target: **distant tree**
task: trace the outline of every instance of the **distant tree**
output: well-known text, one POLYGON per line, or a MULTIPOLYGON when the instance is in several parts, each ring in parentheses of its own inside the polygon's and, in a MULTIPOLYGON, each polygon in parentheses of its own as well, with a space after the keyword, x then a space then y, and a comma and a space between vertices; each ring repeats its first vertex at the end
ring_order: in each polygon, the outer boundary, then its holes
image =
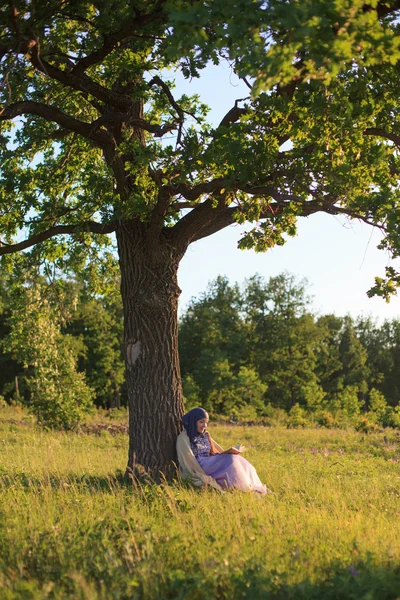
POLYGON ((390 350, 390 361, 388 361, 388 369, 385 373, 384 379, 382 383, 379 387, 389 404, 392 406, 400 405, 400 328, 400 320, 396 319, 391 321, 386 321, 382 326, 383 339, 384 337, 387 345, 390 350))
MULTIPOLYGON (((397 124, 400 51, 396 0, 363 3, 275 0, 268 2, 217 0, 210 2, 174 0, 131 0, 117 5, 110 0, 94 2, 17 0, 0 4, 1 33, 0 42, 0 120, 1 126, 0 255, 7 256, 29 249, 38 262, 92 260, 106 235, 115 232, 121 268, 121 290, 125 321, 124 346, 130 414, 129 469, 139 463, 156 476, 171 471, 183 407, 177 341, 178 266, 189 245, 238 221, 254 223, 239 245, 263 250, 284 242, 285 234, 294 235, 296 219, 321 212, 358 218, 383 229, 383 245, 394 255, 400 253, 399 236, 397 124), (186 78, 197 77, 210 60, 216 64, 225 59, 248 86, 252 97, 237 101, 215 128, 205 122, 207 110, 197 97, 175 97, 165 69, 179 69, 186 78), (174 144, 159 141, 174 134, 174 144)), ((398 273, 390 268, 373 291, 388 296, 400 282, 398 273)))
POLYGON ((200 391, 200 399, 204 404, 212 390, 221 390, 225 385, 230 385, 231 378, 238 374, 240 366, 245 364, 247 360, 247 334, 245 325, 241 316, 242 299, 238 285, 231 286, 227 278, 220 276, 210 283, 206 291, 198 299, 192 300, 187 309, 182 316, 179 327, 179 342, 181 367, 183 379, 190 375, 196 383, 200 391))
POLYGON ((18 378, 21 374, 22 370, 22 365, 12 358, 11 354, 8 348, 2 346, 1 341, 10 332, 10 328, 7 323, 10 313, 10 296, 9 279, 6 272, 0 268, 0 395, 5 396, 8 400, 12 399, 17 400, 21 391, 19 387, 20 382, 18 378))
POLYGON ((77 372, 77 357, 74 351, 74 344, 69 336, 61 334, 60 328, 63 316, 59 309, 54 309, 45 294, 42 286, 36 281, 34 287, 31 281, 14 292, 13 309, 9 317, 10 332, 1 342, 24 367, 23 378, 29 394, 24 399, 30 409, 38 419, 39 424, 50 428, 72 429, 76 427, 92 406, 92 391, 86 384, 84 374, 77 372))
POLYGON ((357 336, 368 354, 368 385, 369 389, 374 388, 382 393, 391 406, 396 406, 400 400, 400 321, 396 319, 385 321, 381 326, 369 318, 359 318, 355 324, 357 336))
POLYGON ((387 424, 385 418, 388 412, 388 405, 386 400, 382 393, 374 388, 372 388, 369 394, 369 414, 372 419, 381 425, 387 424))
POLYGON ((316 322, 317 326, 320 331, 320 338, 318 342, 316 353, 316 367, 315 371, 319 382, 327 396, 328 400, 342 388, 342 383, 340 377, 342 366, 339 347, 343 322, 343 318, 330 314, 318 318, 316 322))
POLYGON ((63 331, 82 341, 79 355, 79 370, 85 372, 88 384, 94 391, 96 404, 108 408, 119 408, 124 395, 125 367, 123 357, 123 314, 119 291, 120 282, 118 265, 114 256, 108 254, 106 270, 100 282, 93 281, 90 273, 84 271, 75 274, 75 283, 70 281, 69 286, 76 286, 76 299, 74 299, 74 307, 63 331))
POLYGON ((343 327, 340 335, 339 350, 339 355, 341 363, 341 368, 338 375, 344 390, 349 386, 352 390, 357 389, 358 396, 364 406, 366 399, 366 394, 368 390, 368 386, 367 381, 369 373, 369 369, 367 363, 368 355, 366 350, 357 336, 353 319, 347 315, 343 321, 343 327))
POLYGON ((249 329, 250 349, 250 361, 254 366, 268 389, 266 396, 268 401, 274 405, 289 409, 297 402, 307 403, 311 388, 319 390, 319 385, 315 372, 317 357, 316 351, 321 334, 309 310, 310 300, 306 293, 306 281, 298 282, 293 275, 286 273, 270 278, 267 283, 261 276, 255 276, 248 280, 245 292, 244 310, 249 329))

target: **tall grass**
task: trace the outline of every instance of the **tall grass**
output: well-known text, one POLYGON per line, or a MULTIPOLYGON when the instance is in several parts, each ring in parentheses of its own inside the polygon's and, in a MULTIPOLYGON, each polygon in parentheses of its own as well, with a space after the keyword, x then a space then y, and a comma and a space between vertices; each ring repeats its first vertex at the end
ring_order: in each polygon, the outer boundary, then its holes
POLYGON ((106 432, 94 435, 41 432, 23 415, 12 415, 9 408, 0 412, 0 543, 0 599, 59 599, 122 600, 134 598, 156 599, 309 598, 395 599, 400 597, 400 435, 392 430, 368 435, 342 430, 292 430, 220 425, 212 428, 212 434, 222 446, 241 441, 249 448, 245 456, 254 464, 260 476, 275 493, 264 498, 250 494, 192 489, 179 482, 161 485, 143 484, 133 489, 124 484, 123 474, 127 453, 127 437, 121 433, 113 436, 106 432))

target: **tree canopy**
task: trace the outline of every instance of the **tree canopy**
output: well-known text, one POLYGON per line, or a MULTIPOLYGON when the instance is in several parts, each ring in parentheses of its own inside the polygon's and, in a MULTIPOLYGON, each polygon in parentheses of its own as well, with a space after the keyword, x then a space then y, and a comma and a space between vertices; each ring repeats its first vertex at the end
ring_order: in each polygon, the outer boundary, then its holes
MULTIPOLYGON (((34 5, 23 1, 2 4, 0 15, 3 26, 0 44, 2 84, 1 91, 1 255, 5 255, 41 243, 36 252, 48 259, 67 257, 83 261, 92 242, 101 243, 98 234, 115 231, 115 220, 135 217, 150 223, 155 237, 164 229, 184 246, 236 221, 253 221, 255 226, 240 241, 240 246, 262 250, 283 241, 283 233, 294 234, 296 217, 321 211, 358 217, 381 228, 385 233, 382 245, 398 256, 398 100, 395 92, 400 54, 396 16, 399 2, 358 1, 329 3, 313 0, 289 2, 285 0, 224 2, 133 1, 120 6, 110 1, 60 3, 53 0, 34 5), (195 97, 173 98, 173 86, 164 80, 165 68, 180 69, 186 77, 196 77, 211 59, 216 64, 226 59, 249 87, 249 99, 238 100, 216 128, 206 124, 206 107, 195 97), (172 131, 175 135, 175 144, 161 142, 172 131), (21 242, 14 239, 22 229, 27 237, 21 242)), ((375 292, 388 294, 398 280, 396 272, 389 268, 386 287, 382 278, 375 292)))

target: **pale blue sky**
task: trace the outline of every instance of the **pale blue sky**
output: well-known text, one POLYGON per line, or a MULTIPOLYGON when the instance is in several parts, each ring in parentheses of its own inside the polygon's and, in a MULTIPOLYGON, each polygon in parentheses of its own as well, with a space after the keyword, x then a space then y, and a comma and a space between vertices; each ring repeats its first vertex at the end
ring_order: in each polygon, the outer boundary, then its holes
MULTIPOLYGON (((350 314, 356 316, 361 314, 373 316, 381 321, 386 318, 400 318, 400 297, 394 297, 389 304, 380 298, 369 299, 365 293, 374 284, 374 276, 384 276, 385 266, 391 264, 387 253, 376 248, 380 240, 380 232, 365 224, 343 218, 320 214, 299 220, 297 238, 290 238, 284 247, 276 247, 264 254, 257 254, 253 251, 237 250, 237 242, 245 227, 236 225, 191 245, 182 261, 179 274, 179 283, 182 290, 180 301, 180 311, 184 309, 191 297, 197 296, 206 289, 208 282, 219 275, 227 275, 233 284, 236 280, 240 283, 257 272, 268 278, 286 270, 301 278, 306 277, 310 283, 309 291, 314 297, 313 308, 321 314, 333 312, 338 315, 350 314)), ((174 95, 198 93, 204 102, 213 108, 209 117, 216 125, 233 105, 236 99, 248 96, 249 89, 226 66, 209 67, 202 73, 202 77, 188 82, 179 77, 174 95)))

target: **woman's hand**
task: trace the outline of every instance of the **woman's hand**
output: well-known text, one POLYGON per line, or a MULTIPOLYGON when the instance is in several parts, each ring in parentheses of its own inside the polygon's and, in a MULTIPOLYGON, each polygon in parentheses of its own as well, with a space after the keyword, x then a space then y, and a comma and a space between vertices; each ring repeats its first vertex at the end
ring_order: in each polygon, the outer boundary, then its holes
POLYGON ((221 453, 224 454, 240 454, 241 452, 241 451, 234 447, 232 447, 225 451, 221 453))

